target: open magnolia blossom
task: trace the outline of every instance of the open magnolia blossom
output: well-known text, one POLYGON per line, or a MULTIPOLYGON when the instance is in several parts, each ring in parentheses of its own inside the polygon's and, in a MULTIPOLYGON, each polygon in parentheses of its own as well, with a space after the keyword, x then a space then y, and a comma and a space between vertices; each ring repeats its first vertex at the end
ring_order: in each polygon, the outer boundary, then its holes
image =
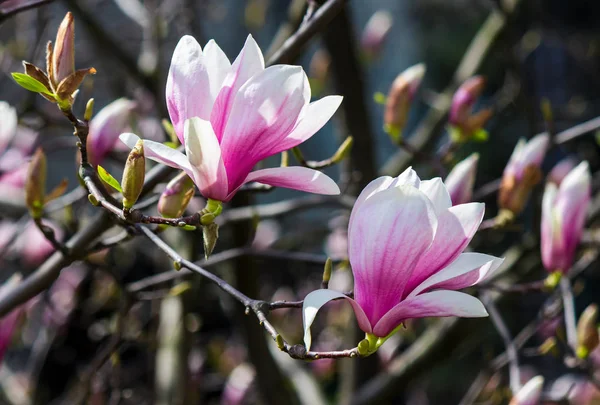
POLYGON ((332 299, 345 298, 351 303, 360 328, 367 334, 368 348, 360 354, 371 354, 406 320, 412 318, 458 316, 465 317, 485 317, 487 313, 482 303, 475 297, 456 291, 476 284, 499 267, 503 259, 480 253, 462 253, 479 227, 484 214, 484 203, 470 203, 453 206, 448 191, 440 178, 422 181, 410 167, 397 178, 381 177, 371 182, 358 197, 351 214, 348 231, 349 247, 349 259, 354 276, 354 300, 336 291, 324 289, 311 292, 304 300, 303 312, 306 348, 310 348, 311 340, 310 327, 320 307, 332 299))
MULTIPOLYGON (((323 194, 339 194, 339 188, 330 178, 317 171, 303 167, 280 167, 251 171, 260 160, 294 147, 308 139, 324 126, 338 108, 342 100, 341 96, 329 96, 310 103, 311 93, 307 76, 300 66, 278 65, 265 68, 262 52, 250 35, 233 65, 214 41, 210 40, 203 50, 192 36, 183 36, 174 52, 168 77, 166 92, 167 106, 177 136, 185 148, 185 154, 157 142, 143 141, 146 157, 185 171, 193 180, 204 197, 219 201, 228 201, 243 184, 253 182, 323 194)), ((133 134, 121 134, 121 140, 132 148, 139 138, 133 134)))
POLYGON ((541 246, 542 260, 545 267, 549 272, 567 272, 572 265, 576 249, 583 233, 587 210, 591 196, 591 177, 588 162, 582 162, 568 173, 558 186, 550 181, 546 186, 542 203, 541 236, 541 246))

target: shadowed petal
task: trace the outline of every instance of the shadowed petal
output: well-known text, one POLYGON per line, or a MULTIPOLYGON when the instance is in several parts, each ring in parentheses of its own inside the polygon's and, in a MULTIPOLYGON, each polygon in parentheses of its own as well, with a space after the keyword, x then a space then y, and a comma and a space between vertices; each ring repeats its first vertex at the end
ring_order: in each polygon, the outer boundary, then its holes
MULTIPOLYGON (((246 183, 255 181, 264 184, 292 189, 319 194, 330 195, 336 195, 340 193, 340 190, 336 183, 328 176, 318 171, 299 166, 293 167, 283 167, 263 169, 252 172, 248 175, 244 182, 246 183)), ((230 199, 235 191, 230 194, 230 199)))
POLYGON ((369 318, 372 324, 376 323, 384 314, 400 301, 405 285, 419 258, 429 247, 435 235, 437 223, 433 205, 426 195, 412 186, 403 185, 378 192, 369 198, 354 212, 348 237, 349 245, 349 258, 355 278, 354 296, 369 318))
POLYGON ((360 328, 366 333, 371 333, 371 326, 364 312, 358 304, 358 303, 344 294, 328 289, 320 289, 309 293, 304 299, 302 312, 303 314, 304 340, 307 351, 310 350, 312 340, 310 328, 320 308, 328 302, 334 299, 343 298, 350 302, 354 311, 360 328))
POLYGON ((194 180, 200 191, 204 197, 222 201, 227 197, 228 191, 228 185, 227 174, 221 156, 221 151, 216 137, 214 133, 210 122, 196 117, 186 120, 184 128, 185 145, 187 158, 192 166, 196 168, 197 174, 194 180))
POLYGON ((476 298, 467 294, 455 291, 440 290, 426 293, 406 299, 397 305, 382 317, 380 321, 374 326, 373 331, 374 335, 381 337, 387 336, 393 329, 407 319, 429 317, 446 317, 450 316, 469 317, 484 317, 488 315, 482 303, 476 298))
POLYGON ((413 289, 433 274, 442 269, 448 265, 459 256, 469 243, 476 232, 483 218, 484 212, 484 203, 470 203, 451 207, 447 210, 442 212, 438 217, 438 225, 435 239, 429 250, 421 257, 416 267, 411 276, 405 291, 405 296, 409 294, 413 289))
POLYGON ((409 297, 412 297, 424 291, 434 289, 457 290, 465 288, 476 284, 494 272, 502 263, 505 259, 492 256, 486 254, 467 252, 460 255, 449 265, 440 271, 434 274, 418 286, 410 293, 409 297))

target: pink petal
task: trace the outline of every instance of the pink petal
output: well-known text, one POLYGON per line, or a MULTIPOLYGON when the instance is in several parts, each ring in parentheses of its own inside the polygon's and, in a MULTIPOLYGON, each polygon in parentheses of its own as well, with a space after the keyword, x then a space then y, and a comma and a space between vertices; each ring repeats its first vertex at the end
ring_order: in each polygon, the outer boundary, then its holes
POLYGON ((173 54, 166 85, 166 98, 168 111, 173 125, 180 142, 184 143, 183 128, 186 119, 196 117, 208 120, 215 100, 223 80, 229 68, 229 62, 215 43, 207 45, 206 55, 203 55, 201 47, 193 37, 186 35, 181 38, 175 49, 173 54))
MULTIPOLYGON (((297 190, 319 194, 330 195, 335 195, 340 194, 340 190, 336 183, 328 176, 318 171, 303 167, 296 166, 292 167, 281 167, 258 170, 250 173, 243 183, 253 182, 253 181, 278 187, 290 188, 297 190)), ((228 197, 229 200, 235 192, 234 191, 228 197)))
POLYGON ((502 263, 504 259, 485 254, 468 252, 462 254, 448 266, 431 276, 418 286, 410 293, 409 297, 412 297, 425 291, 434 289, 457 290, 472 286, 478 283, 493 273, 502 263))
POLYGON ((543 194, 541 224, 541 254, 543 263, 546 269, 551 272, 556 270, 562 266, 561 257, 563 253, 561 233, 560 232, 560 220, 554 211, 558 190, 557 186, 553 183, 548 183, 543 194))
POLYGON ((252 168, 257 162, 271 155, 280 151, 279 146, 282 141, 293 129, 300 113, 305 104, 305 74, 300 66, 277 65, 268 68, 254 76, 243 85, 235 96, 231 110, 221 141, 221 148, 230 183, 230 188, 234 189, 241 185, 252 168))
POLYGON ((429 247, 434 238, 437 222, 433 205, 424 193, 411 186, 403 185, 378 192, 364 202, 353 214, 352 225, 349 231, 349 258, 355 279, 354 298, 364 310, 372 324, 376 323, 382 316, 400 301, 407 281, 419 258, 429 247))
POLYGON ((301 113, 298 122, 293 130, 285 139, 279 147, 283 150, 288 150, 300 144, 310 138, 326 124, 337 110, 344 98, 340 96, 328 96, 311 103, 304 108, 301 113))
MULTIPOLYGON (((185 171, 193 180, 195 177, 195 171, 192 167, 187 157, 182 153, 174 149, 157 142, 146 140, 144 140, 144 154, 146 158, 153 160, 171 167, 177 168, 185 171)), ((140 138, 136 135, 132 133, 125 133, 120 135, 119 139, 129 147, 132 149, 140 138)))
POLYGON ((235 96, 243 84, 244 84, 253 76, 264 70, 264 59, 261 51, 258 45, 251 35, 248 35, 244 46, 234 62, 228 75, 223 81, 222 87, 219 92, 212 110, 210 118, 219 142, 221 141, 224 129, 228 119, 235 96))
POLYGON ((438 215, 438 224, 435 239, 429 250, 423 254, 413 272, 411 276, 405 291, 405 297, 417 286, 432 275, 447 266, 459 256, 469 243, 477 230, 483 218, 485 205, 481 203, 470 203, 452 207, 438 215))
POLYGON ((191 118, 185 121, 184 129, 185 145, 187 158, 189 162, 197 171, 194 180, 195 183, 204 197, 222 201, 227 197, 228 191, 228 182, 219 144, 210 122, 197 118, 191 118))
POLYGON ((467 294, 455 291, 440 290, 422 294, 417 296, 406 299, 397 305, 383 316, 379 322, 373 327, 373 334, 380 337, 386 336, 395 328, 403 322, 408 319, 428 317, 446 317, 450 316, 467 317, 484 317, 488 315, 482 303, 476 298, 467 294))
POLYGON ((440 215, 441 213, 445 211, 452 206, 452 202, 449 194, 440 177, 429 180, 421 181, 419 188, 422 192, 426 194, 434 205, 436 211, 436 215, 440 215))
POLYGON ((0 126, 0 154, 2 154, 13 138, 16 132, 18 120, 16 110, 12 107, 7 102, 1 101, 0 104, 0 122, 2 123, 0 126))
POLYGON ((364 312, 357 302, 343 294, 333 290, 326 289, 314 290, 306 296, 303 302, 303 311, 304 341, 307 350, 310 350, 312 340, 310 328, 320 308, 328 302, 334 299, 343 298, 350 302, 355 313, 359 326, 364 332, 369 333, 372 331, 371 326, 364 312))
POLYGON ((477 165, 479 158, 479 154, 475 153, 467 158, 455 165, 444 181, 451 198, 453 205, 457 205, 471 202, 474 183, 477 169, 477 165))
POLYGON ((355 213, 359 209, 363 202, 377 193, 384 190, 401 185, 409 185, 418 188, 420 184, 420 179, 412 167, 408 167, 405 171, 395 178, 388 176, 382 176, 370 182, 363 190, 358 197, 352 210, 349 222, 349 233, 352 226, 354 212, 355 213))

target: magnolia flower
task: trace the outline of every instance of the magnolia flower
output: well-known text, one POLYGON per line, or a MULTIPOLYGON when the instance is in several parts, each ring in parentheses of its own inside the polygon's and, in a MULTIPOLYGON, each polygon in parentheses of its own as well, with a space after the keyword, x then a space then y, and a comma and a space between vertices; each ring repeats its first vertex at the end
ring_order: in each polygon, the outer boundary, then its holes
POLYGON ((440 178, 422 181, 410 167, 397 178, 381 177, 371 182, 360 194, 351 213, 348 230, 349 258, 354 276, 354 300, 333 290, 318 290, 309 294, 304 300, 305 343, 310 348, 310 327, 319 308, 331 299, 346 298, 352 305, 360 327, 374 343, 379 337, 379 343, 369 349, 370 354, 404 321, 411 318, 452 316, 473 317, 487 316, 486 310, 477 298, 456 291, 476 284, 498 267, 503 259, 479 253, 462 253, 479 227, 484 214, 484 203, 472 203, 453 206, 448 191, 440 178))
POLYGON ((518 392, 512 399, 509 405, 538 405, 540 402, 543 387, 544 383, 544 378, 541 376, 536 376, 527 382, 518 392))
POLYGON ((465 204, 466 203, 471 202, 477 168, 477 164, 479 159, 479 154, 475 153, 467 158, 455 165, 451 172, 448 175, 444 182, 447 189, 450 195, 453 205, 465 204))
POLYGON ((565 158, 555 165, 552 169, 547 176, 546 181, 554 183, 558 186, 562 181, 568 174, 577 164, 576 160, 572 158, 565 158))
MULTIPOLYGON (((219 201, 229 201, 243 184, 254 181, 265 184, 324 194, 339 194, 339 188, 330 178, 317 171, 303 167, 284 167, 264 169, 251 172, 256 163, 270 156, 292 148, 308 139, 324 126, 340 105, 342 98, 338 96, 328 96, 310 104, 310 87, 305 73, 300 66, 278 65, 265 68, 262 53, 252 37, 248 36, 243 49, 232 64, 212 39, 203 50, 192 36, 184 36, 179 42, 174 52, 168 77, 166 92, 168 110, 176 133, 185 149, 185 154, 156 142, 144 141, 145 157, 185 171, 199 188, 204 197, 219 201)), ((121 134, 121 140, 132 148, 139 138, 133 134, 121 134)))
POLYGON ((515 215, 520 213, 524 208, 529 196, 530 191, 541 179, 542 175, 540 169, 542 163, 550 140, 548 134, 541 134, 536 136, 527 142, 523 139, 520 139, 513 152, 504 170, 499 193, 498 202, 501 209, 510 211, 515 215))
POLYGON ((87 146, 88 158, 91 164, 95 166, 102 163, 107 154, 113 149, 120 134, 129 126, 133 111, 136 107, 136 102, 123 98, 121 98, 114 101, 103 108, 94 116, 89 125, 89 135, 87 139, 87 146))
POLYGON ((591 178, 588 162, 582 162, 570 172, 562 181, 558 187, 553 183, 547 183, 545 190, 542 203, 541 236, 541 246, 542 260, 545 267, 550 272, 559 271, 563 272, 568 270, 572 265, 576 249, 582 235, 587 211, 591 196, 591 178))

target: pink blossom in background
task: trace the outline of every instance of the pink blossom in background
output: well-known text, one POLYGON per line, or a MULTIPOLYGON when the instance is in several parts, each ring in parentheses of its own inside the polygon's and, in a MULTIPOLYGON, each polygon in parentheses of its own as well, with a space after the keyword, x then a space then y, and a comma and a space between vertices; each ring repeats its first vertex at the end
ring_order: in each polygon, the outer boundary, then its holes
POLYGON ((517 182, 521 181, 525 175, 528 167, 532 167, 539 168, 541 165, 545 156, 550 140, 548 134, 540 134, 527 141, 520 139, 515 148, 507 164, 503 173, 503 178, 508 177, 512 177, 517 182))
POLYGON ((373 57, 380 53, 392 27, 393 23, 393 18, 391 13, 385 10, 378 10, 370 17, 363 31, 360 42, 363 52, 369 57, 373 57))
POLYGON ((132 116, 136 106, 136 102, 123 98, 121 98, 114 101, 103 108, 91 119, 89 126, 89 135, 87 141, 88 158, 90 162, 94 166, 102 163, 107 154, 114 148, 120 134, 125 131, 129 127, 132 116))
POLYGON ((6 150, 8 146, 11 142, 16 132, 18 120, 17 117, 16 110, 12 107, 6 102, 0 100, 0 155, 6 150))
MULTIPOLYGON (((176 133, 185 150, 185 154, 159 143, 146 140, 143 145, 146 156, 163 164, 183 170, 192 178, 204 197, 220 201, 229 201, 243 184, 254 181, 265 184, 324 194, 339 194, 339 188, 329 177, 317 171, 303 167, 280 167, 251 171, 259 161, 298 145, 311 137, 325 125, 340 105, 342 97, 330 95, 310 104, 311 91, 306 75, 300 66, 278 65, 265 68, 262 53, 252 37, 248 36, 243 49, 232 64, 214 41, 209 41, 204 50, 192 36, 184 36, 179 42, 174 52, 167 82, 166 95, 169 114, 176 133)), ((130 133, 121 135, 121 140, 131 148, 140 138, 130 133)))
POLYGON ((545 190, 542 203, 541 236, 541 244, 542 260, 545 267, 549 272, 559 271, 566 272, 572 265, 576 249, 582 235, 591 195, 591 177, 588 162, 582 162, 566 175, 558 187, 553 183, 547 183, 545 190))
MULTIPOLYGON (((319 308, 331 299, 343 297, 351 303, 361 329, 368 334, 378 337, 386 337, 405 320, 413 318, 454 316, 471 317, 487 316, 486 310, 478 299, 467 294, 456 291, 476 284, 496 269, 504 260, 489 255, 477 253, 462 253, 479 227, 484 214, 484 204, 472 203, 453 206, 444 183, 438 178, 422 181, 410 167, 397 178, 381 177, 371 182, 360 194, 352 211, 348 230, 349 258, 354 276, 354 300, 333 290, 317 290, 306 296, 304 305, 305 327, 306 333, 319 308)), ((310 346, 310 336, 304 335, 310 346)))
POLYGON ((543 387, 544 383, 544 378, 541 376, 536 376, 528 381, 519 391, 512 399, 509 405, 539 405, 541 397, 543 387))
POLYGON ((444 181, 444 183, 450 195, 453 205, 465 204, 472 201, 473 190, 479 157, 478 153, 474 153, 467 158, 455 165, 444 181))
MULTIPOLYGON (((28 266, 35 267, 42 263, 50 254, 54 252, 54 248, 52 245, 34 223, 32 222, 27 224, 15 243, 15 248, 23 261, 28 266)), ((63 239, 64 234, 61 228, 55 224, 49 221, 44 221, 44 224, 50 227, 54 230, 55 236, 59 241, 63 239)))
MULTIPOLYGON (((0 319, 0 362, 2 361, 7 350, 11 342, 24 310, 24 306, 19 306, 0 319)), ((20 274, 15 274, 6 281, 3 284, 0 288, 0 297, 1 297, 14 287, 13 286, 21 281, 21 277, 20 274)))

